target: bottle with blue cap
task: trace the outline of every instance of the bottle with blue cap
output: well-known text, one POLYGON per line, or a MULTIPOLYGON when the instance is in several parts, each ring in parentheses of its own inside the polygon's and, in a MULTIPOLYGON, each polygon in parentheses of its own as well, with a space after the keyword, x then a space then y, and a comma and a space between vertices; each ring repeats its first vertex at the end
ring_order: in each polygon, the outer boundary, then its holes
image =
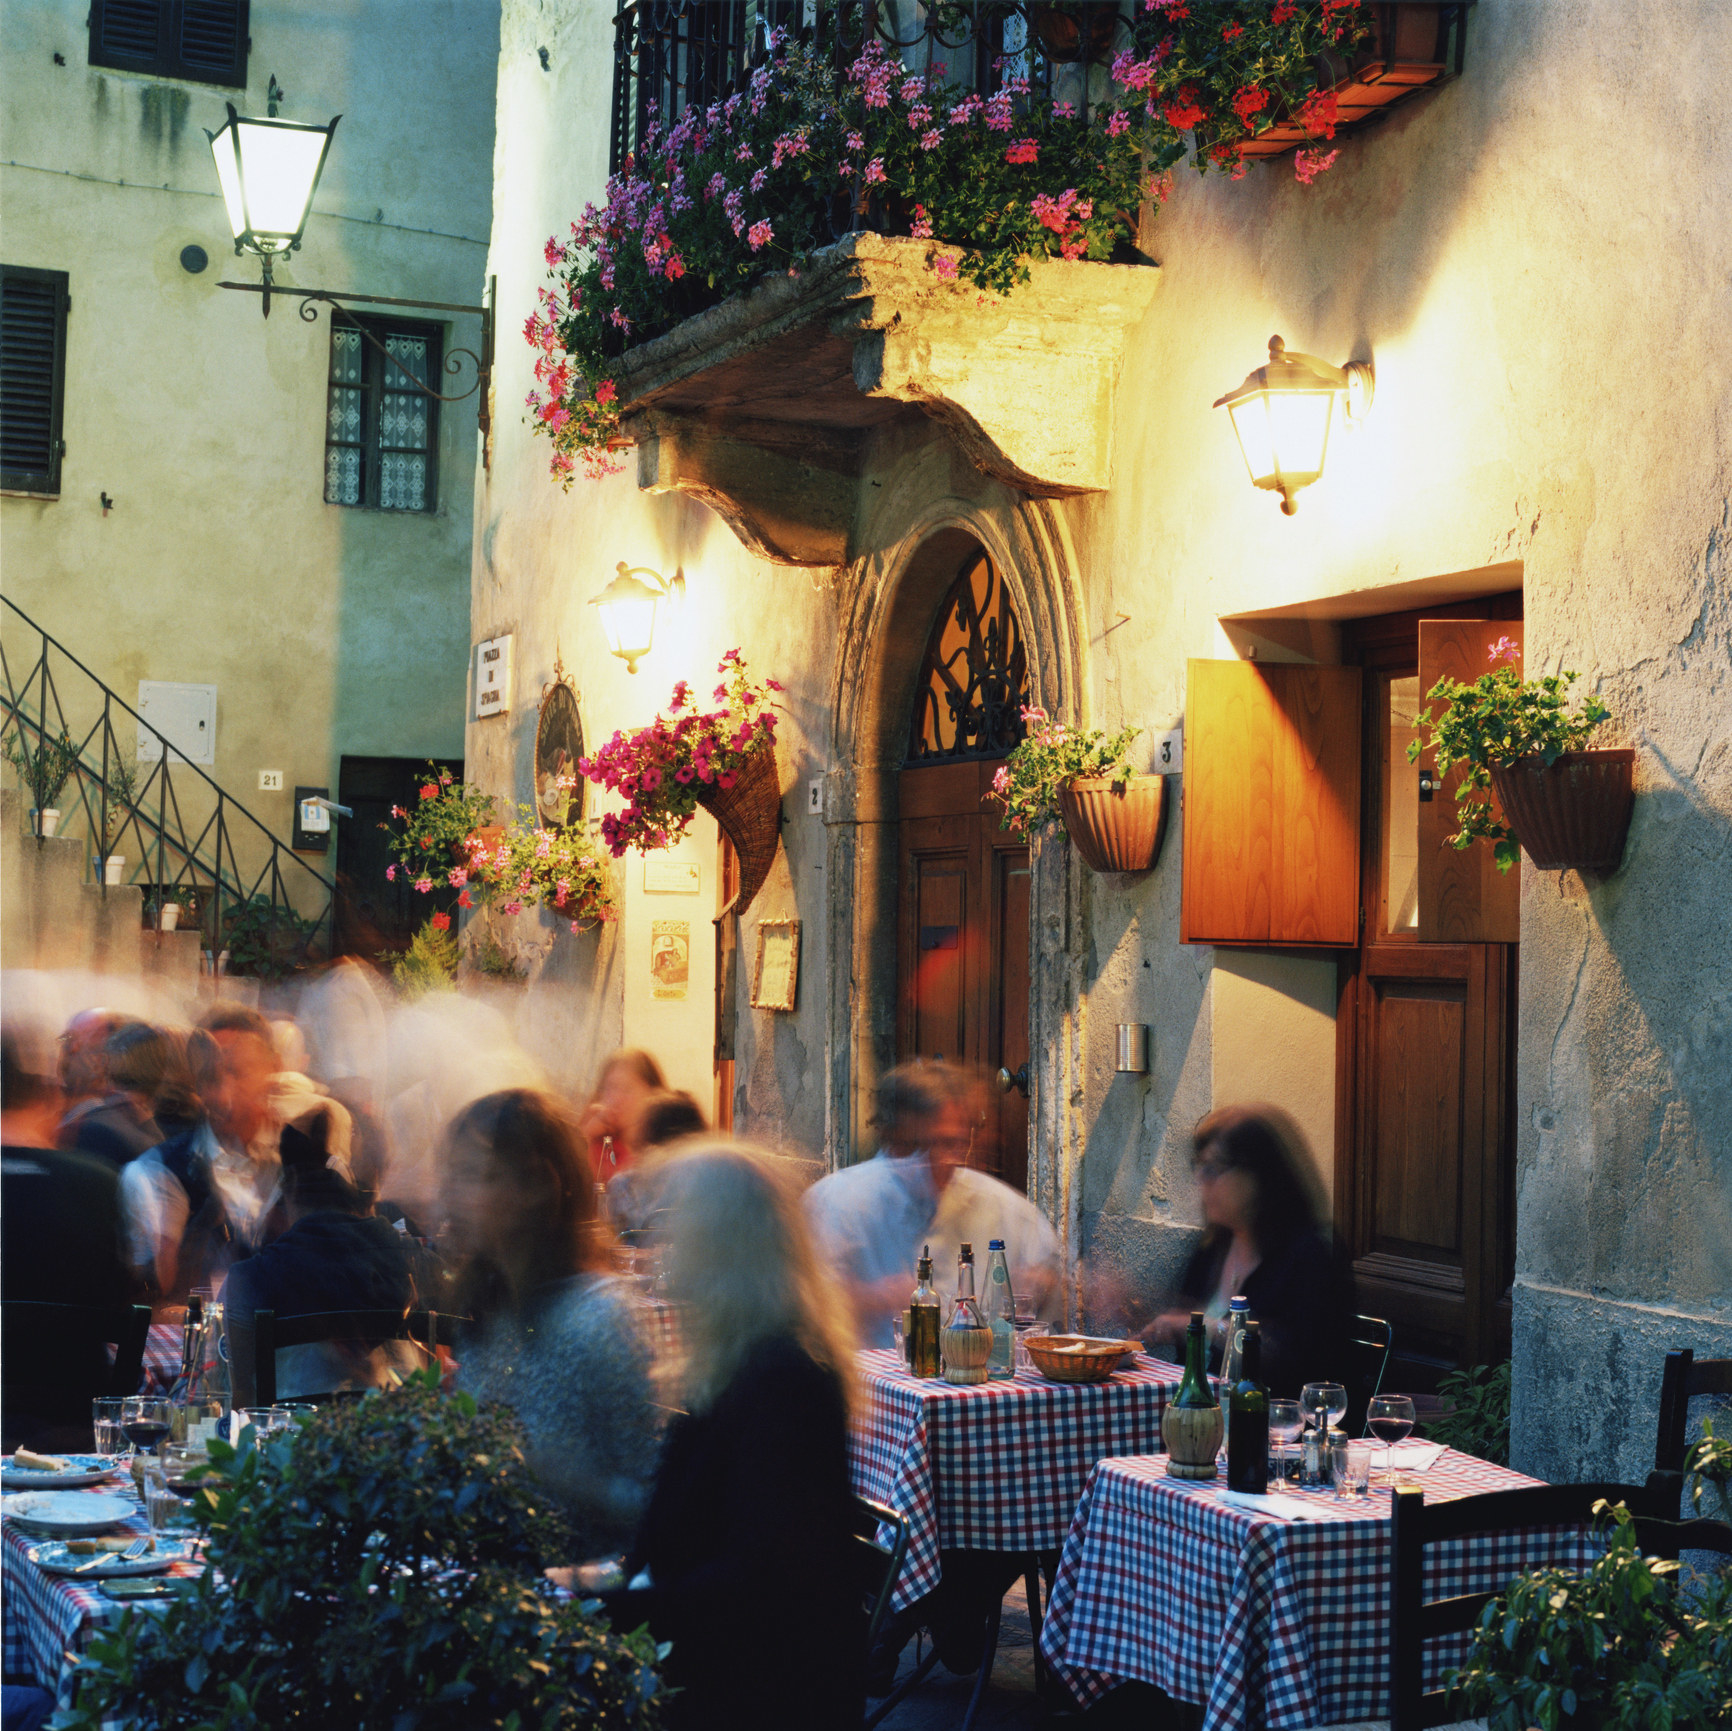
POLYGON ((1015 1370, 1015 1303, 1003 1239, 991 1239, 989 1243, 989 1252, 984 1309, 992 1334, 992 1346, 989 1361, 989 1377, 997 1379, 1011 1379, 1015 1370))

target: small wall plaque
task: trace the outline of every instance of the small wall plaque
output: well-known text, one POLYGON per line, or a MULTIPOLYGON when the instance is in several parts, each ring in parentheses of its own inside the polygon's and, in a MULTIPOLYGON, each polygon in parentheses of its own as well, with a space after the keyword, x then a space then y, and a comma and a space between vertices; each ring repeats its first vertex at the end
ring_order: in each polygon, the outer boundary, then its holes
POLYGON ((505 636, 480 642, 475 646, 475 719, 506 714, 510 709, 513 651, 513 636, 505 636))
POLYGON ((793 1012, 796 1002, 801 922, 797 920, 762 921, 758 928, 758 943, 751 998, 752 1007, 793 1012))
POLYGON ((688 995, 690 948, 690 925, 688 921, 658 920, 651 924, 650 970, 653 1000, 684 1000, 688 995))
POLYGON ((702 869, 698 863, 673 860, 646 859, 644 889, 646 894, 659 895, 669 894, 694 895, 701 893, 702 869))

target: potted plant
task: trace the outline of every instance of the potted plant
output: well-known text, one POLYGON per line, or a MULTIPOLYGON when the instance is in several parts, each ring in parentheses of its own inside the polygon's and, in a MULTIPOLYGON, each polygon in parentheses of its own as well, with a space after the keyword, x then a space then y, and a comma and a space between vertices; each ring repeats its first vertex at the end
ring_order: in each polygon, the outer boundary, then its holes
POLYGON ((134 767, 118 756, 110 769, 107 781, 107 800, 99 815, 100 851, 96 864, 103 883, 111 887, 121 885, 126 861, 123 855, 112 854, 110 850, 123 831, 137 794, 137 778, 134 767))
POLYGON ((43 728, 38 730, 36 747, 32 748, 24 738, 24 724, 20 719, 5 745, 6 756, 18 772, 21 783, 32 799, 31 820, 33 834, 43 839, 55 835, 61 812, 54 803, 80 763, 79 753, 64 726, 57 738, 51 738, 43 728))
POLYGON ((226 945, 216 958, 217 972, 275 981, 305 969, 313 960, 312 942, 318 932, 320 921, 300 915, 292 906, 274 903, 268 895, 255 894, 229 908, 224 930, 226 945))
POLYGON ((1686 1484, 1695 1514, 1732 1523, 1732 1424, 1721 1435, 1715 1432, 1715 1418, 1711 1415, 1703 1420, 1703 1435, 1691 1448, 1685 1459, 1686 1484))
POLYGON ((771 696, 783 688, 774 678, 754 686, 738 648, 726 651, 717 666, 724 681, 713 690, 715 709, 700 710, 687 681, 677 682, 668 711, 645 728, 620 731, 577 768, 585 777, 626 799, 625 810, 601 817, 602 838, 617 859, 629 849, 648 851, 669 847, 687 832, 697 807, 708 809, 735 846, 740 861, 740 889, 732 908, 744 912, 766 879, 779 842, 781 790, 775 752, 776 716, 771 696))
POLYGON ((1027 733, 995 774, 989 795, 1005 808, 1001 827, 1027 837, 1049 828, 1069 837, 1086 864, 1101 874, 1149 870, 1158 857, 1165 826, 1164 777, 1134 774, 1125 753, 1141 729, 1132 726, 1109 738, 1099 730, 1079 732, 1051 719, 1043 709, 1030 706, 1021 711, 1027 733))
POLYGON ((1679 1585, 1679 1564, 1641 1556, 1628 1510, 1601 1502, 1596 1511, 1612 1523, 1607 1551, 1586 1572, 1554 1567, 1522 1575, 1484 1609, 1465 1663, 1449 1680, 1463 1717, 1484 1715, 1490 1731, 1611 1731, 1700 1731, 1732 1722, 1732 1570, 1707 1578, 1693 1591, 1679 1585))
POLYGON ((82 1731, 118 1724, 181 1731, 203 1726, 398 1726, 437 1731, 517 1725, 551 1731, 596 1727, 649 1731, 661 1723, 657 1645, 645 1632, 615 1632, 592 1601, 555 1597, 542 1568, 571 1562, 567 1528, 525 1464, 522 1427, 506 1409, 439 1394, 434 1371, 397 1390, 327 1406, 258 1450, 212 1441, 204 1490, 188 1503, 210 1566, 167 1605, 128 1611, 96 1633, 78 1662, 78 1696, 55 1723, 82 1731))
POLYGON ((1428 706, 1415 725, 1430 732, 1408 743, 1409 762, 1433 748, 1439 778, 1461 764, 1467 770, 1456 790, 1458 830, 1448 841, 1459 850, 1481 839, 1492 841, 1497 869, 1507 873, 1523 847, 1536 867, 1549 870, 1573 869, 1605 875, 1619 869, 1633 807, 1633 749, 1585 749, 1586 741, 1610 714, 1598 698, 1589 694, 1577 711, 1566 709, 1573 670, 1524 682, 1514 668, 1520 647, 1505 636, 1490 647, 1491 669, 1470 686, 1445 676, 1427 694, 1427 703, 1448 705, 1436 717, 1428 706), (1488 796, 1494 790, 1503 816, 1488 796))

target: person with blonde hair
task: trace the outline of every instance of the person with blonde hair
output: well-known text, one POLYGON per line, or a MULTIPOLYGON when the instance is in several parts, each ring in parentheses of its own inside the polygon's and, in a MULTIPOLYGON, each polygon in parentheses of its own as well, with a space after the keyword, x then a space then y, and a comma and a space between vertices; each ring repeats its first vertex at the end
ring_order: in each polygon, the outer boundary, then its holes
POLYGON ((853 1507, 848 1462, 853 1342, 846 1297, 820 1258, 797 1197, 768 1156, 744 1144, 691 1143, 666 1167, 661 1192, 667 1226, 666 1285, 682 1309, 685 1356, 681 1414, 670 1428, 650 1501, 627 1565, 628 1579, 647 1569, 649 1587, 616 1599, 616 1623, 629 1628, 640 1615, 671 1648, 664 1671, 678 1690, 667 1716, 670 1727, 800 1727, 812 1731, 858 1727, 864 1708, 864 1617, 848 1561, 853 1507))

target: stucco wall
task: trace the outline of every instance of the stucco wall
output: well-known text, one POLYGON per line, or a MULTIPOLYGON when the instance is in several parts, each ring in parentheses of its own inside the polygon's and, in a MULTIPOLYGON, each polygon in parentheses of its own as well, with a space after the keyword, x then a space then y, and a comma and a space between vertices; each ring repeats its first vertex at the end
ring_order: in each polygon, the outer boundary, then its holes
MULTIPOLYGON (((0 63, 6 98, 6 141, 0 179, 5 261, 70 273, 62 491, 58 500, 0 498, 5 593, 132 704, 141 678, 217 685, 217 761, 207 772, 286 841, 296 783, 336 787, 339 755, 453 755, 461 750, 476 413, 474 399, 441 415, 438 510, 428 515, 332 507, 322 501, 329 344, 328 314, 307 324, 281 299, 263 321, 257 297, 220 291, 219 280, 258 281, 257 261, 235 258, 204 130, 221 124, 226 100, 259 114, 273 73, 287 92, 285 119, 342 117, 300 251, 278 270, 278 282, 477 305, 484 285, 497 7, 491 0, 432 0, 408 15, 394 0, 253 5, 247 92, 158 80, 87 66, 86 8, 61 0, 7 0, 0 63), (178 257, 192 243, 208 252, 208 269, 188 275, 178 257), (259 769, 283 771, 283 793, 258 792, 259 769)), ((478 319, 446 320, 448 345, 478 346, 478 319)), ((35 647, 8 625, 8 653, 35 647)))
MULTIPOLYGON (((1723 403, 1732 340, 1717 312, 1731 261, 1729 141, 1716 116, 1732 60, 1732 19, 1718 8, 1482 0, 1471 15, 1467 76, 1352 142, 1311 190, 1279 162, 1235 183, 1185 175, 1148 235, 1162 286, 1127 347, 1115 414, 1116 482, 1109 492, 1042 508, 1078 644, 1072 718, 1163 731, 1183 712, 1185 658, 1223 654, 1218 617, 1522 561, 1528 669, 1579 668, 1615 711, 1614 737, 1638 748, 1638 803, 1624 871, 1602 885, 1522 867, 1516 1327, 1517 1461, 1547 1475, 1640 1468, 1665 1344, 1732 1347, 1732 1101, 1724 1087, 1732 1003, 1722 938, 1732 874, 1732 616, 1724 549, 1732 488, 1723 403), (1257 364, 1275 331, 1299 350, 1376 363, 1373 419, 1334 441, 1327 472, 1290 519, 1250 487, 1217 397, 1257 364), (1665 66, 1665 102, 1628 74, 1632 65, 1665 66)), ((755 563, 701 506, 638 495, 628 474, 561 494, 544 478, 545 450, 507 417, 479 525, 473 632, 518 631, 519 691, 538 691, 558 642, 579 671, 589 736, 646 719, 670 687, 734 644, 790 685, 788 781, 851 767, 830 757, 839 634, 875 559, 921 512, 975 510, 1016 540, 1019 502, 918 441, 887 445, 863 484, 863 559, 835 574, 755 563), (619 558, 684 569, 691 587, 687 636, 650 656, 634 681, 601 651, 583 605, 619 558)), ((1247 990, 1260 969, 1178 943, 1181 814, 1155 873, 1123 883, 1041 859, 1035 935, 1048 1094, 1037 1105, 1037 1189, 1076 1246, 1147 1295, 1171 1275, 1196 1219, 1186 1138, 1242 1055, 1281 1037, 1288 1004, 1320 1058, 1324 991, 1247 990), (1150 1076, 1114 1076, 1113 1023, 1152 1025, 1150 1076)), ((609 29, 603 8, 507 0, 503 25, 493 254, 509 329, 529 308, 545 239, 603 182, 609 29)), ((817 1103, 852 1053, 817 1016, 826 965, 870 973, 868 958, 812 941, 858 888, 828 881, 813 819, 792 819, 785 863, 755 913, 798 911, 808 924, 798 1015, 742 1014, 741 1124, 817 1147, 827 1126, 817 1103)), ((530 994, 537 1018, 569 1030, 573 1076, 589 1071, 621 990, 601 959, 569 972, 579 992, 530 994)), ((470 760, 524 787, 534 718, 522 708, 511 722, 470 729, 470 760)), ((1255 1078, 1324 1138, 1332 1074, 1293 1065, 1255 1078)), ((530 356, 506 344, 499 401, 521 402, 530 356)), ((831 1111, 829 1153, 846 1158, 858 1118, 831 1111)))

